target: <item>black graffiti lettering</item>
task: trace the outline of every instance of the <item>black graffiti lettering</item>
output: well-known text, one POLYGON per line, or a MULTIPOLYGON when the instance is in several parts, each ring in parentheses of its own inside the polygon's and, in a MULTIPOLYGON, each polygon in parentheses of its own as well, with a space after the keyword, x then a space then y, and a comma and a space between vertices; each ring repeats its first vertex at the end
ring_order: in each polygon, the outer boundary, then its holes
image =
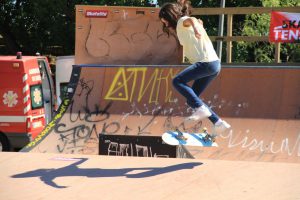
POLYGON ((124 135, 128 135, 130 131, 134 130, 130 128, 126 125, 124 132, 124 135))
POLYGON ((84 125, 80 125, 64 130, 61 129, 67 126, 65 125, 67 124, 60 123, 62 124, 58 124, 55 128, 55 132, 58 133, 59 133, 60 139, 64 144, 63 143, 63 147, 59 147, 58 145, 58 149, 60 152, 64 151, 65 148, 67 144, 73 144, 73 147, 77 148, 77 144, 78 140, 83 139, 87 139, 90 137, 91 133, 90 129, 89 127, 84 125), (69 134, 66 134, 67 133, 69 134))
POLYGON ((72 101, 70 105, 70 114, 69 118, 70 122, 74 122, 79 121, 77 120, 83 121, 85 117, 85 115, 82 116, 80 109, 77 113, 77 115, 75 114, 73 114, 73 109, 74 101, 72 101), (73 116, 75 115, 75 117, 73 120, 73 116))
POLYGON ((120 124, 117 122, 113 122, 108 124, 106 123, 104 123, 102 129, 101 133, 99 134, 116 134, 120 129, 120 124))
POLYGON ((83 106, 85 112, 86 113, 82 116, 81 112, 83 111, 79 110, 77 112, 77 116, 75 113, 75 119, 72 119, 73 113, 74 113, 73 108, 74 102, 73 100, 70 106, 70 120, 71 122, 75 122, 78 120, 79 120, 83 121, 86 117, 86 115, 90 113, 88 108, 89 106, 89 97, 93 89, 94 83, 94 81, 86 81, 83 79, 82 78, 79 82, 79 94, 78 92, 77 96, 82 96, 84 93, 85 90, 85 100, 84 102, 85 106, 83 106))
POLYGON ((85 117, 85 121, 93 123, 104 121, 108 119, 109 119, 110 115, 109 111, 108 113, 109 107, 110 109, 113 103, 112 101, 108 103, 102 111, 98 105, 95 105, 95 111, 91 112, 87 109, 86 108, 86 113, 87 113, 85 117), (98 120, 92 120, 92 118, 96 118, 98 120))
POLYGON ((91 93, 94 87, 94 81, 92 80, 86 81, 83 79, 85 78, 81 79, 80 78, 79 85, 81 89, 77 95, 80 96, 82 95, 85 90, 86 94, 85 97, 86 107, 88 107, 88 100, 91 93))
MULTIPOLYGON (((77 95, 84 98, 83 106, 79 110, 75 111, 75 104, 73 100, 70 104, 70 110, 68 128, 65 123, 60 123, 56 124, 54 128, 55 132, 59 134, 60 145, 57 145, 57 150, 60 152, 64 152, 67 150, 74 152, 83 150, 84 146, 79 146, 86 142, 90 139, 92 134, 95 134, 98 138, 98 131, 97 133, 96 123, 103 122, 108 119, 109 119, 110 115, 109 110, 112 106, 112 102, 110 102, 102 109, 99 105, 95 105, 93 111, 89 107, 89 97, 93 89, 94 83, 93 81, 86 81, 83 79, 81 79, 79 85, 80 89, 77 95)), ((116 133, 120 128, 120 124, 114 122, 109 124, 105 123, 103 124, 102 132, 111 133, 109 134, 116 133)))
POLYGON ((89 126, 87 126, 81 125, 77 127, 76 131, 76 135, 74 135, 74 141, 82 139, 87 139, 89 138, 91 133, 90 128, 89 126))
MULTIPOLYGON (((96 126, 96 124, 93 124, 93 125, 90 132, 90 138, 93 134, 94 133, 95 134, 97 138, 99 138, 96 126)), ((89 139, 88 137, 87 139, 89 139)))
POLYGON ((57 149, 59 153, 62 153, 64 150, 67 144, 67 140, 65 140, 62 146, 58 145, 57 144, 57 149))
POLYGON ((87 107, 84 108, 84 113, 83 115, 81 110, 80 110, 75 113, 73 111, 73 101, 70 106, 70 116, 69 118, 71 122, 75 122, 79 120, 81 121, 92 122, 100 122, 105 120, 109 118, 110 114, 108 111, 111 106, 112 106, 112 102, 108 103, 103 110, 101 109, 100 109, 99 105, 95 105, 95 111, 92 111, 87 107), (74 117, 75 115, 75 119, 74 117), (94 118, 96 119, 93 119, 94 118))

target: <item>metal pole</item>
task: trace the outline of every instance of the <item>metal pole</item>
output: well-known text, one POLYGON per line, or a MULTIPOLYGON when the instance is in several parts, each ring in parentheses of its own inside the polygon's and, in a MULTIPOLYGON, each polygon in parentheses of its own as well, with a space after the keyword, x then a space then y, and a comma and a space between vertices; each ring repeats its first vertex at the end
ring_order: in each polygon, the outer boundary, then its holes
MULTIPOLYGON (((223 36, 224 19, 224 14, 221 14, 219 17, 218 33, 218 36, 223 36)), ((217 41, 217 53, 220 60, 222 60, 222 40, 218 40, 220 41, 217 41)), ((221 0, 221 4, 220 6, 221 8, 225 8, 225 1, 227 0, 221 0)))

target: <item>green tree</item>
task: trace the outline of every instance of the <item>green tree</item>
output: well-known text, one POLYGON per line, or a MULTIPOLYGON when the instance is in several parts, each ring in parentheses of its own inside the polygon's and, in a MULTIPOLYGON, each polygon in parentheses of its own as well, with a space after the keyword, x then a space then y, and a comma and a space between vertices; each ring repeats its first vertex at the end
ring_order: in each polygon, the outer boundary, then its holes
POLYGON ((75 40, 75 5, 79 4, 92 5, 111 5, 134 6, 144 6, 144 1, 136 0, 85 0, 16 0, 1 0, 0 9, 0 34, 2 37, 2 43, 4 43, 5 48, 0 49, 0 54, 14 54, 18 51, 22 51, 24 54, 31 55, 36 53, 60 55, 74 54, 75 40))
MULTIPOLYGON (((0 54, 14 54, 18 51, 22 51, 25 55, 32 55, 38 52, 43 54, 62 55, 74 54, 75 44, 75 5, 82 4, 88 5, 141 6, 150 6, 149 0, 52 0, 1 0, 0 9, 0 38, 0 42, 5 43, 3 49, 0 44, 0 54)), ((274 62, 274 45, 264 42, 249 43, 247 42, 234 42, 233 56, 233 61, 238 62, 274 62)), ((242 15, 234 17, 233 26, 233 35, 268 35, 269 24, 270 18, 269 14, 259 15, 242 15)), ((300 6, 299 0, 249 0, 243 1, 234 0, 226 2, 226 7, 237 7, 260 6, 272 7, 279 6, 300 6)), ((299 44, 282 44, 282 59, 288 61, 299 61, 300 55, 299 44)), ((217 25, 219 20, 218 16, 199 16, 203 21, 209 35, 217 35, 218 29, 217 25)), ((192 7, 219 7, 221 1, 207 0, 192 0, 192 7)), ((170 2, 170 0, 157 0, 160 6, 166 2, 170 2)), ((223 48, 223 57, 225 57, 225 48, 223 48)))
MULTIPOLYGON (((268 42, 239 42, 234 44, 234 61, 239 62, 258 62, 267 63, 274 62, 275 49, 275 45, 268 42)), ((246 16, 244 24, 242 30, 242 35, 249 36, 269 36, 270 14, 252 14, 246 16)), ((296 44, 285 43, 281 45, 281 58, 283 62, 295 62, 299 61, 300 54, 299 49, 300 48, 299 44, 300 43, 296 44)), ((265 7, 285 7, 300 6, 300 0, 262 0, 262 5, 265 7)))

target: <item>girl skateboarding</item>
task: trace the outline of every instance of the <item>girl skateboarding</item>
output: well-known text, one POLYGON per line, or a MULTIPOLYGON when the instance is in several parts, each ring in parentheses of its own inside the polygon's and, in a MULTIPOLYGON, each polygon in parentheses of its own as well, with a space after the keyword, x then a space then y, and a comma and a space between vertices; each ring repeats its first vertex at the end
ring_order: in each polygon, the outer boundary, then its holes
POLYGON ((185 55, 189 60, 193 64, 186 68, 178 74, 177 74, 173 80, 173 84, 177 91, 186 98, 188 105, 194 110, 192 115, 187 118, 187 120, 201 120, 208 117, 210 121, 214 124, 214 128, 217 133, 230 128, 230 126, 227 122, 223 120, 209 107, 199 98, 200 94, 204 91, 211 82, 219 73, 221 68, 220 61, 208 36, 202 24, 194 17, 188 17, 191 13, 191 5, 189 1, 182 0, 178 0, 178 3, 167 3, 162 6, 159 13, 159 17, 163 25, 163 30, 169 35, 171 31, 175 31, 180 43, 183 47, 183 51, 185 55), (194 82, 191 88, 187 83, 194 80, 194 82))

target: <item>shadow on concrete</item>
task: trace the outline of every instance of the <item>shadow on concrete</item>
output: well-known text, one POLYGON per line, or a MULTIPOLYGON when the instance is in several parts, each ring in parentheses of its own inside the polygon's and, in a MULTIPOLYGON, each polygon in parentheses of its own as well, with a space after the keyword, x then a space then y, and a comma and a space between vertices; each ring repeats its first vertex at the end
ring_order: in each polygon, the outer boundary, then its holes
POLYGON ((55 178, 73 176, 82 176, 91 178, 110 177, 121 177, 123 176, 129 178, 144 178, 151 177, 164 174, 187 169, 192 169, 197 166, 202 165, 202 163, 198 162, 194 162, 184 163, 163 167, 157 167, 135 168, 127 168, 113 169, 91 168, 80 168, 77 166, 88 160, 88 158, 73 158, 79 161, 65 167, 54 169, 39 169, 18 174, 11 176, 13 178, 25 178, 38 177, 46 184, 55 188, 65 188, 68 186, 63 186, 57 185, 54 181, 55 178), (136 170, 143 170, 143 172, 133 173, 136 170))

